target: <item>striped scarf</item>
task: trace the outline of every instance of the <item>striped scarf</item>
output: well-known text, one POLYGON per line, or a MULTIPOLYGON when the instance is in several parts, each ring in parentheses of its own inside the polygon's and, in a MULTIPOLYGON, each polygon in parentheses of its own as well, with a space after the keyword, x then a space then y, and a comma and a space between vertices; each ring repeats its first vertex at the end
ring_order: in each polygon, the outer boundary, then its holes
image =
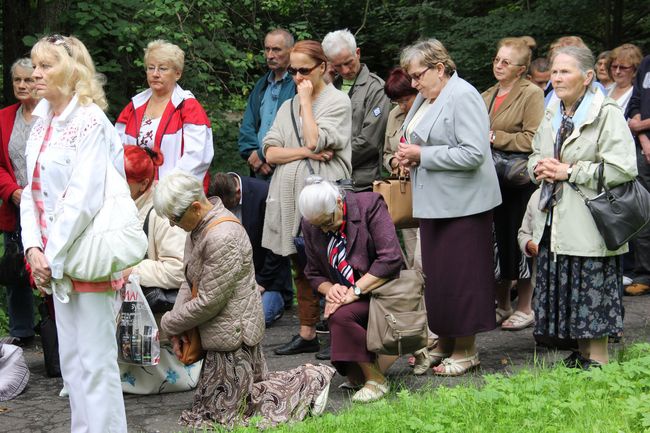
POLYGON ((346 253, 347 237, 345 231, 347 219, 347 207, 345 201, 343 203, 343 221, 338 231, 328 233, 330 238, 328 244, 327 251, 329 262, 333 269, 339 272, 343 278, 348 281, 351 285, 355 285, 354 271, 347 261, 347 251, 346 253))
POLYGON ((46 149, 51 137, 52 130, 52 126, 50 125, 47 130, 36 161, 32 178, 32 194, 35 207, 37 211, 37 216, 44 248, 47 243, 47 225, 45 215, 43 197, 41 185, 41 180, 40 176, 41 170, 40 158, 46 149))

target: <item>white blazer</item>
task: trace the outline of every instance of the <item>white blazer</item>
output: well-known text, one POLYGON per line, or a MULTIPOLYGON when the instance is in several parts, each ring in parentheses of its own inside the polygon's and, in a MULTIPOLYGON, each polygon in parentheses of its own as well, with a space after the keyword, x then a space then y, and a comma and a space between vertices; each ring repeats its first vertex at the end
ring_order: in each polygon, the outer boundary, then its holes
MULTIPOLYGON (((501 195, 490 149, 489 138, 489 118, 483 99, 475 88, 454 73, 431 106, 413 129, 408 142, 422 146, 420 163, 412 172, 413 204, 413 217, 430 219, 451 218, 472 215, 490 210, 501 204, 501 195)), ((419 93, 404 122, 405 128, 424 101, 423 96, 419 93)))
POLYGON ((75 95, 61 115, 53 119, 53 113, 48 100, 42 100, 32 112, 36 119, 26 145, 26 157, 28 184, 21 196, 21 218, 22 240, 25 251, 32 247, 43 248, 42 235, 32 192, 32 178, 36 162, 48 128, 52 127, 51 137, 46 149, 40 157, 41 171, 41 185, 47 229, 45 234, 48 240, 44 252, 51 269, 53 279, 62 279, 63 267, 69 247, 92 220, 103 204, 107 164, 113 164, 124 178, 123 146, 115 129, 102 110, 94 104, 82 106, 75 95))

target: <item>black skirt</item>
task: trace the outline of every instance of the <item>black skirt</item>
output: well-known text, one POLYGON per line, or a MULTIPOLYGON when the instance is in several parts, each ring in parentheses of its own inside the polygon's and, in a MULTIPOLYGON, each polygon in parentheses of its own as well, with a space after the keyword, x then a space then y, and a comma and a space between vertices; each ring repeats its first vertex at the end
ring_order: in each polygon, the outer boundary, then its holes
POLYGON ((492 230, 492 211, 464 217, 444 219, 420 219, 420 228, 423 271, 425 275, 425 298, 430 329, 439 336, 452 338, 470 336, 480 332, 490 331, 496 327, 494 308, 495 295, 494 288, 494 256, 492 230))

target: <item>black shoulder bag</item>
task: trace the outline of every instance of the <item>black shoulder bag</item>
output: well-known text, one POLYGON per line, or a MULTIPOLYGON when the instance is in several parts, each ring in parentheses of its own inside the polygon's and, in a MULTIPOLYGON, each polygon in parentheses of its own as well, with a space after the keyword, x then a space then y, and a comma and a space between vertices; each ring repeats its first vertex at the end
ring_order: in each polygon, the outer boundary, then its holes
POLYGON ((598 169, 598 180, 597 195, 590 199, 573 182, 567 182, 583 199, 591 214, 599 231, 605 242, 606 247, 610 250, 615 250, 619 248, 645 227, 650 221, 650 194, 636 179, 611 188, 607 187, 604 177, 604 166, 605 162, 601 162, 598 169))
MULTIPOLYGON (((166 289, 158 287, 147 287, 141 286, 143 293, 153 313, 163 313, 169 311, 173 308, 175 302, 178 294, 178 289, 166 289)), ((148 212, 143 225, 143 230, 148 238, 148 230, 150 215, 153 210, 153 206, 148 212)), ((145 254, 145 260, 149 254, 145 254)))

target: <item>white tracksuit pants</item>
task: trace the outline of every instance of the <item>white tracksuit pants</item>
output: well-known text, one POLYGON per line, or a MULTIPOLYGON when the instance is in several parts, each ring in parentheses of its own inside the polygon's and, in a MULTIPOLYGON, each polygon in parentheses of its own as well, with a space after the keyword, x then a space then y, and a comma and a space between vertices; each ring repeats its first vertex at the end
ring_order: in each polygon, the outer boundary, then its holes
POLYGON ((74 292, 70 296, 70 301, 66 304, 60 302, 54 297, 61 369, 64 382, 69 394, 71 410, 71 433, 127 433, 127 427, 125 410, 117 361, 116 324, 114 309, 115 292, 87 293, 74 292))

